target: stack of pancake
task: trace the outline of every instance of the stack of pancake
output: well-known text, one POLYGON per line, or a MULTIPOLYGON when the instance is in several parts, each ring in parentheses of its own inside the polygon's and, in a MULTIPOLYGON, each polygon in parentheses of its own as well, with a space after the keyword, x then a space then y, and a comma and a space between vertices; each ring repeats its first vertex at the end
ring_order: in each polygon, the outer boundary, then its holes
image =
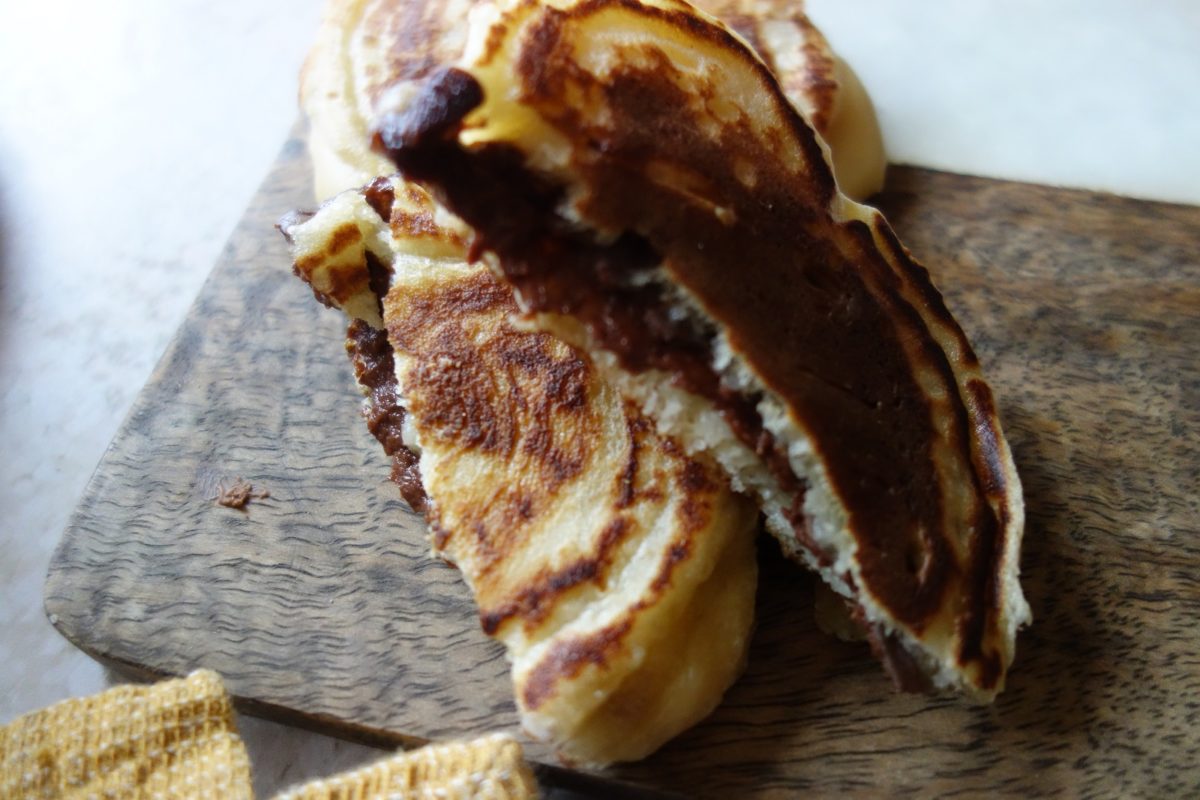
POLYGON ((474 593, 483 629, 507 646, 523 725, 572 761, 595 764, 640 758, 710 712, 744 665, 756 584, 754 542, 759 512, 786 552, 824 577, 901 688, 954 688, 986 701, 1002 688, 1017 628, 1029 619, 1016 577, 1023 516, 1019 483, 977 360, 931 283, 876 211, 852 201, 880 188, 885 162, 872 110, 861 87, 800 10, 771 2, 594 0, 339 2, 331 4, 302 79, 318 195, 337 194, 316 212, 283 219, 299 273, 320 300, 351 316, 348 348, 365 395, 368 424, 394 462, 393 474, 411 505, 426 514, 435 553, 457 565, 474 593))

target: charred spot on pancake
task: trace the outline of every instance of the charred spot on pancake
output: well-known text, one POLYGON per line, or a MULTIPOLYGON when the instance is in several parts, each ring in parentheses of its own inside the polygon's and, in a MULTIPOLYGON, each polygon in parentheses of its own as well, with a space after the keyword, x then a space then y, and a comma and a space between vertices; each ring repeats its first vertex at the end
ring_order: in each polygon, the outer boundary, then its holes
POLYGON ((632 620, 626 620, 620 623, 609 626, 586 637, 576 637, 556 642, 549 652, 527 677, 522 698, 527 709, 536 710, 553 695, 556 686, 562 679, 576 677, 587 665, 603 666, 620 646, 621 641, 632 627, 632 620))
POLYGON ((995 422, 998 418, 992 393, 987 384, 979 380, 970 380, 966 386, 970 401, 978 411, 977 417, 982 421, 974 430, 979 448, 978 459, 978 471, 982 477, 983 488, 988 497, 996 501, 1003 501, 1007 496, 1007 483, 999 450, 999 443, 1002 439, 1002 434, 997 428, 995 422))
POLYGON ((415 101, 401 112, 384 116, 375 137, 376 145, 392 150, 440 137, 453 130, 469 112, 483 101, 482 88, 474 78, 462 70, 451 67, 442 69, 432 75, 415 101))
POLYGON ((369 94, 375 101, 394 81, 419 80, 440 65, 454 58, 458 52, 439 52, 439 47, 444 48, 449 42, 444 36, 448 29, 460 22, 446 17, 444 5, 425 3, 379 3, 368 7, 368 14, 357 29, 363 31, 363 42, 371 50, 376 50, 375 43, 377 39, 387 43, 386 59, 382 69, 374 64, 369 65, 367 73, 369 94))
POLYGON ((464 333, 444 324, 429 349, 418 355, 409 380, 417 389, 410 398, 410 411, 419 418, 423 430, 464 447, 510 457, 519 443, 522 454, 546 473, 552 487, 577 474, 580 468, 579 449, 564 441, 549 424, 551 416, 586 411, 588 366, 544 334, 532 334, 519 338, 487 341, 481 345, 465 338, 464 333))
MULTIPOLYGON (((553 695, 556 684, 561 680, 573 678, 588 665, 603 667, 622 648, 622 641, 642 609, 652 605, 670 588, 675 571, 691 557, 695 543, 695 536, 707 526, 710 516, 714 494, 721 488, 709 470, 696 461, 684 458, 673 476, 673 491, 681 497, 676 512, 678 524, 672 542, 663 554, 654 577, 650 584, 650 593, 632 607, 624 621, 609 626, 586 637, 577 637, 558 642, 527 677, 523 697, 528 708, 535 709, 553 695)), ((668 437, 656 440, 670 448, 674 446, 668 437)), ((606 542, 610 535, 607 530, 601 542, 606 542)))
POLYGON ((838 86, 837 82, 831 77, 834 73, 834 61, 830 54, 822 49, 815 42, 819 36, 812 22, 805 15, 800 15, 795 19, 806 33, 805 42, 803 46, 806 56, 803 80, 812 99, 813 109, 810 119, 811 124, 819 131, 825 131, 830 124, 838 86))
POLYGON ((464 248, 467 244, 455 230, 439 223, 436 217, 436 207, 430 196, 418 187, 404 182, 401 187, 403 194, 402 202, 395 202, 388 218, 390 230, 394 240, 407 241, 426 239, 445 242, 459 248, 464 248))
MULTIPOLYGON (((329 295, 318 290, 310 285, 314 298, 322 305, 327 308, 338 308, 339 302, 329 295)), ((297 269, 296 274, 300 274, 297 269)))
POLYGON ((422 356, 410 371, 410 381, 421 390, 409 398, 409 410, 416 417, 425 437, 441 439, 467 449, 475 449, 505 457, 511 454, 517 435, 516 425, 490 369, 474 360, 474 348, 446 336, 435 353, 422 356))
POLYGON ((530 585, 520 590, 515 599, 494 610, 481 610, 481 627, 486 634, 495 635, 506 621, 516 618, 530 631, 543 621, 548 610, 556 607, 564 593, 580 584, 592 582, 604 590, 613 554, 634 527, 628 517, 618 516, 613 519, 600 534, 593 553, 579 558, 564 566, 553 570, 544 569, 530 579, 530 585))
POLYGON ((626 509, 634 502, 636 489, 636 481, 639 465, 639 449, 643 446, 641 441, 645 432, 649 427, 649 423, 636 413, 632 405, 626 402, 626 428, 628 439, 628 456, 624 469, 617 475, 615 506, 619 509, 626 509))
POLYGON ((684 457, 679 460, 674 476, 673 489, 680 496, 676 510, 677 532, 675 541, 665 555, 658 573, 651 585, 654 591, 663 592, 669 587, 672 575, 676 567, 688 559, 692 552, 694 538, 706 525, 712 514, 714 496, 722 487, 717 481, 711 470, 691 458, 684 457))
POLYGON ((600 435, 589 395, 597 389, 591 365, 548 334, 516 331, 507 320, 517 309, 510 290, 482 269, 470 277, 424 291, 405 290, 398 313, 389 314, 389 331, 393 344, 411 359, 405 379, 408 407, 423 435, 460 454, 476 452, 507 463, 516 480, 497 491, 487 504, 466 511, 460 526, 472 530, 484 552, 505 553, 507 539, 520 530, 521 522, 537 515, 563 484, 582 475, 600 435))
POLYGON ((979 409, 982 429, 977 429, 973 440, 977 445, 975 474, 979 476, 984 496, 989 502, 980 501, 991 513, 978 514, 981 524, 970 544, 966 578, 970 601, 965 603, 955 626, 960 639, 959 660, 962 664, 979 663, 981 686, 994 687, 1004 673, 1004 664, 1000 653, 993 647, 988 647, 988 631, 997 625, 1004 606, 1004 592, 996 566, 1004 559, 1009 513, 1007 487, 999 449, 1002 436, 996 427, 997 416, 989 387, 981 381, 971 380, 966 385, 969 401, 979 409))
MULTIPOLYGON (((351 221, 338 226, 329 236, 328 240, 321 250, 300 256, 293 262, 293 273, 309 285, 316 299, 324 306, 331 308, 340 306, 364 288, 362 272, 352 269, 327 269, 323 278, 328 287, 324 292, 312 284, 312 276, 330 259, 347 248, 362 241, 363 237, 361 230, 351 221)), ((368 284, 373 291, 375 274, 370 268, 373 254, 366 250, 368 270, 368 284)), ((277 227, 283 230, 290 225, 285 217, 277 227)), ((376 268, 382 268, 381 264, 375 259, 376 268)))
POLYGON ((335 229, 331 235, 326 250, 326 254, 331 256, 337 254, 347 247, 362 240, 362 234, 358 226, 351 222, 346 222, 335 229))
POLYGON ((690 541, 682 541, 674 544, 668 551, 664 559, 663 568, 650 586, 657 591, 664 591, 670 584, 672 573, 675 566, 682 563, 691 555, 692 549, 690 541))
POLYGON ((403 295, 403 314, 392 315, 388 322, 390 335, 395 346, 400 350, 415 352, 420 351, 422 341, 428 332, 450 323, 455 315, 468 316, 487 312, 493 309, 516 309, 509 290, 489 275, 480 273, 468 279, 430 292, 410 291, 403 295))

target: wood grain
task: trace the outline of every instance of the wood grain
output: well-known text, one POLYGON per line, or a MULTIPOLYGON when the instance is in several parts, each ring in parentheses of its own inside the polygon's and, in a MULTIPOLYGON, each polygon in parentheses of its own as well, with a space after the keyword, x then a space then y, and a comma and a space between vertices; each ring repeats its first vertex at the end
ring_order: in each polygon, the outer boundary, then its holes
MULTIPOLYGON (((1022 571, 1036 623, 1021 635, 1008 689, 993 707, 974 707, 954 697, 896 696, 865 647, 828 640, 811 622, 812 581, 763 540, 759 622, 748 670, 712 717, 646 762, 614 771, 626 779, 703 796, 1010 794, 1024 796, 1196 796, 1200 785, 1200 209, 896 167, 880 202, 909 248, 930 268, 988 367, 1026 490, 1028 521, 1022 571)), ((310 205, 303 139, 295 137, 251 205, 183 326, 101 463, 56 552, 46 586, 46 609, 61 633, 95 656, 144 674, 180 674, 199 665, 219 670, 244 708, 379 744, 466 735, 517 724, 502 649, 482 636, 466 589, 454 570, 429 557, 425 531, 388 482, 388 462, 358 419, 355 390, 341 346, 341 315, 320 308, 290 274, 285 246, 271 225, 288 209, 310 205), (271 493, 239 512, 213 503, 218 480, 243 477, 271 493)))

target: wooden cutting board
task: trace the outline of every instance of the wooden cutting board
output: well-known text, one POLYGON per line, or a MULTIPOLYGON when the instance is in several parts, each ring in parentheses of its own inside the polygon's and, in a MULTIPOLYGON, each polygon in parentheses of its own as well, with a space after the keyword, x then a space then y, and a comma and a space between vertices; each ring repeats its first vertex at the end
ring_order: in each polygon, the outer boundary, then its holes
MULTIPOLYGON (((930 268, 987 367, 1025 487, 1028 518, 1022 574, 1036 622, 1022 635, 1008 689, 993 707, 975 707, 953 697, 896 696, 865 647, 830 640, 816 630, 811 617, 812 581, 764 539, 757 627, 748 670, 713 716, 644 763, 613 771, 622 778, 702 796, 983 792, 1023 795, 1196 795, 1200 782, 1200 209, 896 167, 880 202, 909 248, 930 268)), ((312 207, 303 138, 289 140, 181 328, 95 473, 52 561, 45 592, 46 610, 61 633, 92 655, 142 675, 174 675, 202 666, 220 671, 245 710, 380 744, 463 736, 516 725, 503 650, 482 634, 459 574, 430 556, 424 528, 388 481, 389 463, 358 418, 358 399, 341 343, 342 315, 319 307, 290 270, 286 248, 272 223, 292 207, 312 207), (213 503, 217 483, 239 476, 271 493, 239 512, 213 503)))

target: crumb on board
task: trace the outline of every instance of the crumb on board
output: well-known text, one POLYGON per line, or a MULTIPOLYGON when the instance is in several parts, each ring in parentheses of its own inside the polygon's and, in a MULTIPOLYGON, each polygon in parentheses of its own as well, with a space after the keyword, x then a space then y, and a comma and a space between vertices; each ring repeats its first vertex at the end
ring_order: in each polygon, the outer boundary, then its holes
POLYGON ((226 486, 224 481, 218 482, 217 487, 216 503, 222 506, 237 509, 244 509, 252 499, 264 499, 270 496, 269 492, 265 489, 255 490, 253 485, 241 478, 235 478, 231 486, 226 486))

